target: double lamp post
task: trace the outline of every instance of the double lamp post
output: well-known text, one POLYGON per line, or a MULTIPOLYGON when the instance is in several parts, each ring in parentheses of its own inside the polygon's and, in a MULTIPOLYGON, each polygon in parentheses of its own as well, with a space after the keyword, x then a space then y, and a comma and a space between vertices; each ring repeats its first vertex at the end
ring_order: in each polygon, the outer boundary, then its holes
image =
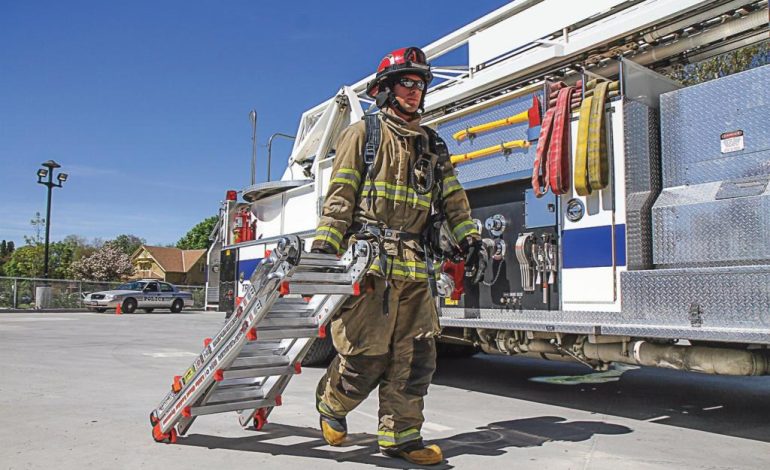
POLYGON ((46 226, 45 231, 44 271, 44 278, 49 278, 49 243, 50 225, 51 209, 52 189, 56 187, 61 188, 63 183, 68 179, 68 174, 60 172, 57 176, 57 182, 54 182, 54 170, 61 167, 57 162, 50 160, 41 164, 43 168, 38 169, 37 173, 38 179, 38 183, 47 186, 47 206, 45 222, 46 226), (47 176, 47 181, 45 180, 47 176))

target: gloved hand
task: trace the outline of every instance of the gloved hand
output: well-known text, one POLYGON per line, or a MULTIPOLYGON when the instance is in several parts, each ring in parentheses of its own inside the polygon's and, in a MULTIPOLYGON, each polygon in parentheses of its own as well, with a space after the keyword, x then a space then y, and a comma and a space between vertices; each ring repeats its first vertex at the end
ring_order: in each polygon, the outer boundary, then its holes
POLYGON ((337 250, 330 244, 319 240, 314 240, 311 249, 311 253, 322 254, 337 254, 337 250))
POLYGON ((481 240, 469 238, 464 241, 463 246, 465 254, 465 277, 470 279, 473 284, 477 284, 483 280, 488 263, 489 255, 484 245, 481 240))

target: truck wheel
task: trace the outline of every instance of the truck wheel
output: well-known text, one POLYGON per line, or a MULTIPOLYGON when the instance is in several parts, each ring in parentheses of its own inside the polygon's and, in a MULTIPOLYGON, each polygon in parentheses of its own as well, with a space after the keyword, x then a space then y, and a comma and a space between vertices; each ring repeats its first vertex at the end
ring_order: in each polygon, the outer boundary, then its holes
POLYGON ((135 312, 137 308, 137 302, 135 299, 131 298, 126 298, 128 299, 125 299, 122 305, 122 309, 123 313, 125 313, 130 314, 135 312))
POLYGON ((152 308, 144 308, 143 311, 147 313, 151 313, 155 310, 152 308))
POLYGON ((185 305, 181 299, 175 299, 170 308, 171 313, 180 313, 185 305))
MULTIPOLYGON (((324 338, 318 338, 314 341, 305 357, 303 358, 302 363, 303 366, 310 366, 325 365, 334 358, 336 352, 334 348, 331 337, 328 333, 324 338)), ((326 328, 328 332, 328 325, 326 328)))

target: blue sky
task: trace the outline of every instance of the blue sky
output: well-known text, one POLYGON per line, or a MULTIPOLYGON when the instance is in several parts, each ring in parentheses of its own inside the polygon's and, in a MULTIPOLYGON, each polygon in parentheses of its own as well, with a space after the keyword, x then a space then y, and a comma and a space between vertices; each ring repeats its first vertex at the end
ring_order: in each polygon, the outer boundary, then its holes
MULTIPOLYGON (((251 130, 247 112, 253 107, 259 112, 257 180, 265 181, 267 138, 276 131, 295 135, 301 113, 333 95, 342 85, 354 83, 372 72, 383 55, 393 49, 409 45, 423 46, 507 3, 501 0, 394 2, 129 1, 0 1, 0 239, 13 240, 19 245, 33 231, 29 222, 37 211, 45 215, 46 187, 35 183, 39 163, 54 158, 70 176, 63 189, 54 189, 51 240, 59 240, 70 234, 107 240, 123 233, 133 233, 153 244, 175 243, 188 229, 207 216, 214 215, 227 189, 242 189, 250 183, 251 130)), ((273 145, 272 177, 280 178, 292 143, 278 138, 273 145)))

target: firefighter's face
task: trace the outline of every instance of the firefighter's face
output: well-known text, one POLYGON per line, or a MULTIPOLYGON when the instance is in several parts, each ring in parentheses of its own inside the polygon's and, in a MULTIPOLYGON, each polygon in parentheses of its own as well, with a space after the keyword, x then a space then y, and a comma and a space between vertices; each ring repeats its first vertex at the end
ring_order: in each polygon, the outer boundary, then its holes
POLYGON ((405 74, 397 80, 393 91, 397 101, 404 109, 411 113, 416 112, 419 107, 424 91, 425 84, 421 76, 416 74, 405 74), (403 85, 412 85, 409 87, 403 85), (423 90, 420 89, 422 86, 423 90))

